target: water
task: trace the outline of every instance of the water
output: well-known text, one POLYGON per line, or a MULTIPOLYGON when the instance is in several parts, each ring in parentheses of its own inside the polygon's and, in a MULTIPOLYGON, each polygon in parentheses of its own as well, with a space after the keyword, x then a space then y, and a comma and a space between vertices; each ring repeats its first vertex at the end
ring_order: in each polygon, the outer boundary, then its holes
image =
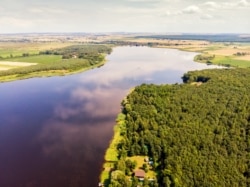
POLYGON ((144 83, 153 83, 157 84, 170 83, 182 83, 181 76, 186 72, 190 70, 202 69, 215 67, 193 62, 192 60, 196 53, 185 52, 172 49, 158 49, 143 47, 116 47, 112 54, 107 57, 108 61, 104 66, 83 73, 62 77, 36 78, 0 84, 0 187, 94 187, 98 184, 105 151, 112 137, 116 116, 120 111, 120 103, 131 87, 144 83))

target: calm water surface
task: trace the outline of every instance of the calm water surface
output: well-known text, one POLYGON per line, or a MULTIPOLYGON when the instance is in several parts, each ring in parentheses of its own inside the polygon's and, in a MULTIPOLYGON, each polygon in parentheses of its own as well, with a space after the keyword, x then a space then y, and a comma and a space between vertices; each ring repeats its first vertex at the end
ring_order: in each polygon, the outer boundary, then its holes
POLYGON ((158 49, 143 47, 118 47, 107 57, 108 62, 102 67, 78 74, 64 77, 38 78, 0 84, 0 187, 94 187, 98 184, 105 151, 112 137, 116 116, 120 110, 120 102, 126 95, 131 87, 144 83, 154 83, 158 84, 169 83, 182 83, 181 77, 185 71, 215 67, 193 62, 192 60, 196 53, 185 52, 172 49, 158 49))

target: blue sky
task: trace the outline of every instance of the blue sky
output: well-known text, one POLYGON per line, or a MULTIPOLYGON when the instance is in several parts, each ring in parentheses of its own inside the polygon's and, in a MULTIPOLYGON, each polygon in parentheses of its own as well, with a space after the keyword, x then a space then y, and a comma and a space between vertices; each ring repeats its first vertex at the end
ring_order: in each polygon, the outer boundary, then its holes
POLYGON ((117 0, 27 0, 0 0, 0 33, 44 32, 164 32, 173 33, 177 32, 198 33, 250 33, 250 0, 219 0, 215 1, 205 0, 117 0))

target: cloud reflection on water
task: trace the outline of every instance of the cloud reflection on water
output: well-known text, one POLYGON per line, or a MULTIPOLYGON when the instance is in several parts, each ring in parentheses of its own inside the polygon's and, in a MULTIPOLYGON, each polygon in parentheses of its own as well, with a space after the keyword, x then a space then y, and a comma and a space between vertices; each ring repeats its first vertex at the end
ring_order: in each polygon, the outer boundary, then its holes
MULTIPOLYGON (((79 75, 76 85, 70 90, 68 96, 62 101, 56 104, 52 117, 43 124, 38 140, 42 148, 43 153, 46 157, 57 158, 60 164, 70 171, 86 171, 82 175, 98 181, 98 172, 100 168, 104 153, 113 133, 112 129, 115 122, 116 116, 120 110, 120 103, 123 98, 131 87, 145 82, 149 83, 176 82, 186 70, 199 69, 204 69, 205 64, 198 64, 191 61, 196 53, 188 53, 176 50, 162 49, 155 49, 143 47, 117 47, 114 51, 108 58, 108 62, 102 67, 79 75), (87 172, 86 170, 92 170, 87 172)), ((58 89, 61 93, 63 89, 58 89)), ((65 93, 67 88, 65 87, 65 93)))
MULTIPOLYGON (((180 78, 184 72, 191 70, 195 70, 212 68, 216 68, 218 66, 208 66, 205 64, 197 63, 193 61, 194 56, 199 53, 182 51, 175 49, 169 49, 141 47, 118 47, 113 49, 113 53, 107 57, 108 61, 97 74, 91 74, 86 77, 84 75, 80 78, 82 83, 91 83, 96 85, 107 86, 116 86, 120 84, 125 84, 129 80, 133 87, 138 84, 138 81, 133 84, 133 80, 140 80, 139 83, 156 83, 160 80, 162 82, 159 77, 155 77, 156 74, 162 72, 176 76, 172 78, 172 79, 177 80, 175 77, 179 77, 179 83, 181 80, 180 78)), ((167 83, 171 82, 171 78, 167 76, 160 77, 167 83)))

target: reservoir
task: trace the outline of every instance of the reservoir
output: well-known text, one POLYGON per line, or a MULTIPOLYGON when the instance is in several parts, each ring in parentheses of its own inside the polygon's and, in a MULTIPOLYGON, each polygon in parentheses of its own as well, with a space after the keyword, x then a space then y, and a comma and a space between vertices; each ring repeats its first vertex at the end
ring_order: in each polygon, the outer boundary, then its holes
POLYGON ((198 53, 180 51, 173 49, 163 49, 143 47, 116 47, 107 58, 107 63, 101 67, 77 74, 67 76, 29 79, 6 83, 0 83, 0 187, 94 187, 98 185, 99 177, 102 167, 105 151, 108 146, 113 134, 113 128, 117 114, 121 111, 120 104, 131 88, 144 83, 165 84, 182 83, 181 77, 186 71, 213 68, 217 67, 193 62, 193 58, 198 53))

